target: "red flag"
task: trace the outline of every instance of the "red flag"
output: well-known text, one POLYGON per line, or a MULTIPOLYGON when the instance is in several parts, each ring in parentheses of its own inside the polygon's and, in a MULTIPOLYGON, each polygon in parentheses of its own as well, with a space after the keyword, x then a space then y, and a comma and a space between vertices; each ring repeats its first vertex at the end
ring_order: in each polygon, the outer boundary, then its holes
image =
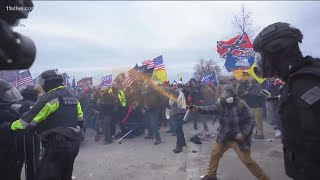
POLYGON ((247 34, 245 32, 245 34, 237 36, 227 41, 218 41, 217 44, 217 51, 221 57, 225 58, 224 57, 229 54, 234 56, 237 55, 243 55, 253 50, 253 46, 247 34))

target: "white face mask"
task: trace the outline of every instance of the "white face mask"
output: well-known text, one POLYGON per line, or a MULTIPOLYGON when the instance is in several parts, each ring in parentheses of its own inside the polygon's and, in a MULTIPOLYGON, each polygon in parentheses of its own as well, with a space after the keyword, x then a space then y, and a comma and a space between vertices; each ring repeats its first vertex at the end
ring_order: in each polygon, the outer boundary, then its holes
POLYGON ((226 103, 230 104, 234 102, 234 98, 232 97, 230 97, 226 99, 226 103))

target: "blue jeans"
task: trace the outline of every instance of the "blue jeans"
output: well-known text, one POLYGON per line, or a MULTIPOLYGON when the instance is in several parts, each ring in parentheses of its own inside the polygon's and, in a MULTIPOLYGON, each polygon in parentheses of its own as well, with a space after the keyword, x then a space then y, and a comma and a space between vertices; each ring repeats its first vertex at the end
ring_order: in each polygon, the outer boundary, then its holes
POLYGON ((170 129, 169 130, 173 132, 174 132, 174 123, 172 117, 169 119, 169 123, 170 129))
POLYGON ((176 134, 177 140, 177 146, 181 146, 186 145, 185 137, 184 136, 183 128, 184 120, 183 122, 184 114, 179 114, 174 116, 173 115, 172 120, 174 124, 174 130, 176 134))
POLYGON ((202 121, 204 129, 208 129, 208 128, 206 120, 205 115, 204 115, 197 113, 192 113, 191 116, 193 120, 194 129, 197 129, 197 125, 198 121, 202 121))
POLYGON ((161 140, 161 138, 158 130, 158 126, 159 112, 160 112, 159 109, 151 108, 145 112, 145 121, 146 127, 148 131, 148 136, 153 136, 157 139, 155 140, 161 140))

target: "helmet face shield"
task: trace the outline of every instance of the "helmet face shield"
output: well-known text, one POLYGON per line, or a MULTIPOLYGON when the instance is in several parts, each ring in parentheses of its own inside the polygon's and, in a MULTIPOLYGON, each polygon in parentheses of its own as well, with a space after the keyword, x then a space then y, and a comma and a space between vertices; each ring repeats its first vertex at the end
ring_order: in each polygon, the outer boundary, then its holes
POLYGON ((17 102, 22 100, 23 98, 19 91, 14 87, 11 87, 10 89, 4 92, 4 96, 3 100, 7 102, 17 102))
POLYGON ((255 61, 256 67, 254 69, 255 74, 259 77, 262 78, 268 78, 275 77, 274 69, 275 68, 271 66, 271 59, 264 55, 260 52, 256 52, 255 55, 255 61))
POLYGON ((39 87, 39 86, 43 88, 45 80, 46 79, 41 78, 43 77, 38 77, 36 81, 35 86, 39 87))
POLYGON ((261 53, 257 52, 255 54, 255 63, 256 67, 254 67, 254 72, 258 77, 262 77, 264 76, 263 69, 264 68, 263 65, 262 61, 262 57, 261 53))

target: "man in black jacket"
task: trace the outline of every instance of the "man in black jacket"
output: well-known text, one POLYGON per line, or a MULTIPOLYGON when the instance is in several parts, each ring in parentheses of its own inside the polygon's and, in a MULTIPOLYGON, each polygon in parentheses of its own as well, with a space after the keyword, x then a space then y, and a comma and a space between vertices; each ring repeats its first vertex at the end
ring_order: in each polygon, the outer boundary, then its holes
POLYGON ((160 95, 153 87, 149 87, 147 91, 147 93, 144 100, 144 106, 145 106, 143 111, 144 113, 144 117, 146 122, 146 126, 148 131, 148 135, 144 138, 147 139, 151 139, 155 138, 156 140, 153 145, 157 145, 161 143, 161 138, 159 132, 158 126, 158 122, 160 110, 160 103, 159 105, 160 99, 160 95))
POLYGON ((105 135, 104 140, 104 144, 111 144, 113 140, 112 139, 112 128, 111 130, 112 124, 112 115, 115 102, 115 100, 114 96, 110 93, 106 91, 104 91, 102 95, 101 99, 99 99, 97 103, 99 111, 99 116, 101 116, 103 120, 103 124, 104 134, 105 135))
POLYGON ((248 89, 241 95, 245 100, 246 104, 247 103, 251 110, 251 112, 256 122, 256 127, 255 125, 256 130, 256 134, 254 136, 255 139, 264 139, 263 122, 262 123, 263 113, 263 109, 264 99, 259 95, 261 90, 261 88, 259 84, 253 79, 251 79, 248 84, 248 89))
MULTIPOLYGON (((196 105, 194 106, 204 105, 205 103, 203 95, 201 91, 200 82, 196 82, 196 80, 195 79, 191 79, 190 82, 190 98, 188 99, 189 101, 189 105, 196 105)), ((196 131, 198 126, 197 125, 199 120, 201 120, 203 124, 204 130, 207 131, 208 131, 208 128, 206 120, 202 115, 196 113, 191 115, 191 118, 193 121, 194 128, 196 131)))

